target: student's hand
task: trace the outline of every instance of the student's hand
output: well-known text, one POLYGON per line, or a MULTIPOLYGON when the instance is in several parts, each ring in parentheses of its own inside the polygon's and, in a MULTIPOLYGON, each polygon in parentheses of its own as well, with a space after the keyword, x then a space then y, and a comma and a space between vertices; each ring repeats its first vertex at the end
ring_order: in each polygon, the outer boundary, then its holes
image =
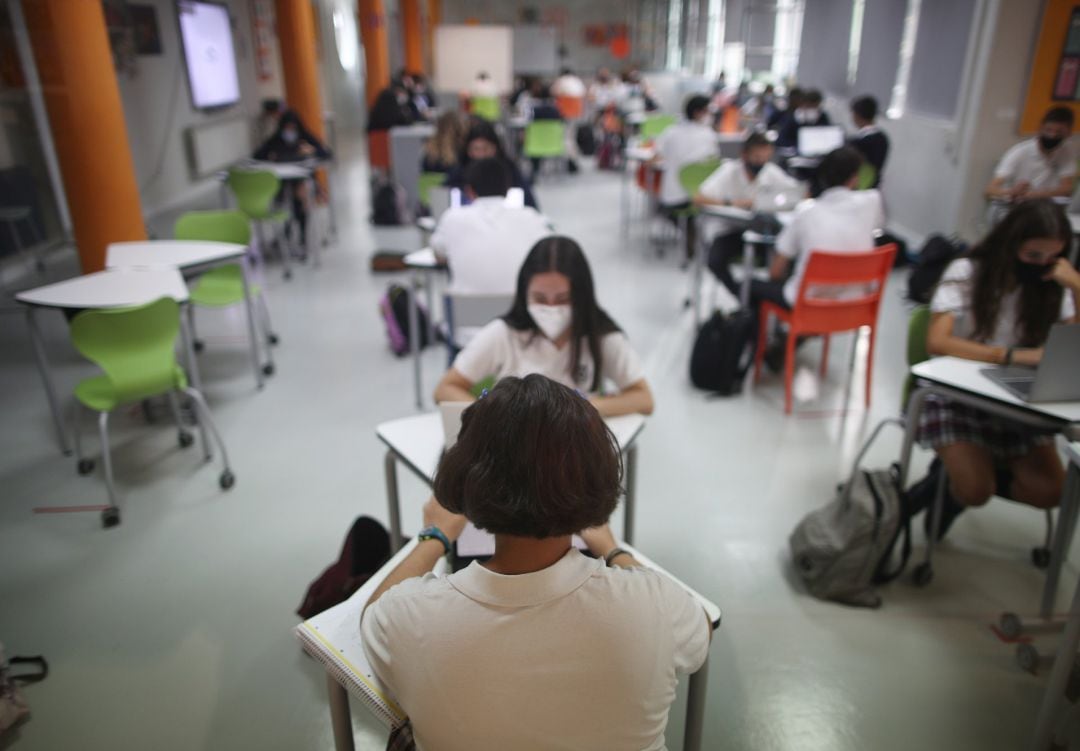
POLYGON ((309 143, 304 142, 300 145, 299 149, 299 153, 304 156, 310 156, 315 154, 315 148, 309 143))
POLYGON ((451 542, 455 541, 462 533, 467 521, 464 515, 452 513, 443 507, 432 495, 423 507, 423 526, 434 526, 441 530, 451 542))
POLYGON ((736 200, 731 202, 731 205, 737 208, 749 210, 753 208, 754 204, 753 199, 745 199, 743 200, 736 200))
POLYGON ((1080 290, 1080 273, 1070 264, 1068 260, 1062 257, 1056 261, 1045 276, 1044 279, 1048 280, 1053 280, 1063 287, 1070 290, 1080 290))
POLYGON ((1043 356, 1044 348, 1034 348, 1014 349, 1012 360, 1013 364, 1031 367, 1037 367, 1040 363, 1043 356))
POLYGON ((579 535, 586 544, 590 552, 598 558, 602 558, 618 546, 608 523, 598 527, 590 528, 580 531, 579 535))
POLYGON ((1011 187, 1010 192, 1011 197, 1016 198, 1022 198, 1030 191, 1031 186, 1030 181, 1022 180, 1017 182, 1011 187))

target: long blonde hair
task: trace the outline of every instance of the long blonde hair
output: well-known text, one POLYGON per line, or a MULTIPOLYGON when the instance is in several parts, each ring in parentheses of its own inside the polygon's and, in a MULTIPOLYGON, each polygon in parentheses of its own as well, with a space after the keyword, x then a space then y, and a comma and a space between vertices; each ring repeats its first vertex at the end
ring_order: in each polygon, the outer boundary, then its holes
POLYGON ((465 119, 458 111, 449 111, 440 115, 436 121, 436 131, 434 135, 424 146, 425 155, 447 166, 454 166, 458 160, 458 156, 463 144, 465 135, 465 119))

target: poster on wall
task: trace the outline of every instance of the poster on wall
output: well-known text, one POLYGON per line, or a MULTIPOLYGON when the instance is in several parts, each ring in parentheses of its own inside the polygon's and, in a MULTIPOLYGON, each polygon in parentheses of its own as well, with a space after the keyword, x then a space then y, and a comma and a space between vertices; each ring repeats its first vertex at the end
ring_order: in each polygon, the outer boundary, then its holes
POLYGON ((270 4, 269 0, 252 0, 252 13, 254 56, 255 60, 256 74, 259 81, 263 82, 272 80, 274 76, 272 40, 273 33, 270 4))
POLYGON ((1072 9, 1070 21, 1057 72, 1054 88, 1053 99, 1059 101, 1080 101, 1080 7, 1072 9))
POLYGON ((1043 117, 1050 107, 1068 107, 1080 118, 1080 0, 1044 0, 1040 32, 1033 51, 1023 109, 1018 130, 1018 135, 1028 135, 1038 132, 1043 117))

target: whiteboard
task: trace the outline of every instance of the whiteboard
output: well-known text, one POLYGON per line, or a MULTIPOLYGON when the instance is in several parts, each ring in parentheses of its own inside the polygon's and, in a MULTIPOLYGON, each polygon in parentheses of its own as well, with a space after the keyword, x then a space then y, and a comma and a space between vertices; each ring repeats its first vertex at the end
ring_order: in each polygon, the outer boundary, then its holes
POLYGON ((511 27, 490 25, 475 26, 457 25, 440 25, 435 29, 434 56, 434 86, 439 91, 467 91, 471 89, 478 73, 483 70, 491 77, 498 92, 507 93, 512 90, 513 78, 513 36, 511 27))
POLYGON ((532 25, 530 26, 516 26, 513 30, 513 69, 516 74, 555 74, 558 69, 558 60, 557 51, 558 45, 557 28, 532 25))
POLYGON ((189 127, 187 132, 191 161, 192 172, 196 177, 201 177, 226 167, 239 160, 250 156, 252 149, 251 127, 246 119, 238 118, 189 127))

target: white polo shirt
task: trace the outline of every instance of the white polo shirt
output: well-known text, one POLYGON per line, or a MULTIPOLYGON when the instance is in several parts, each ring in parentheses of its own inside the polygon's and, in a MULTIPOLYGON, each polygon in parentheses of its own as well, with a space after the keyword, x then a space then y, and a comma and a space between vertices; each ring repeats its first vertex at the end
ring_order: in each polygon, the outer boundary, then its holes
MULTIPOLYGON (((507 376, 522 377, 531 374, 540 374, 569 387, 590 391, 592 386, 595 366, 586 341, 582 341, 580 363, 576 373, 571 373, 571 347, 568 343, 560 349, 540 332, 514 330, 501 319, 496 319, 481 329, 468 343, 454 361, 453 366, 473 384, 492 375, 499 379, 507 376)), ((602 380, 612 383, 619 392, 644 379, 644 370, 636 353, 623 333, 613 332, 601 338, 602 380)))
POLYGON ((432 249, 447 259, 451 275, 450 291, 463 294, 514 294, 518 272, 525 258, 537 241, 551 234, 547 219, 532 207, 510 207, 503 196, 479 198, 467 206, 449 208, 441 217, 430 241, 432 249))
POLYGON ((1057 188, 1063 179, 1076 176, 1077 155, 1071 143, 1068 139, 1049 155, 1044 154, 1039 147, 1037 138, 1027 140, 1013 146, 1005 153, 994 172, 994 176, 1006 178, 1008 187, 1020 181, 1027 181, 1033 190, 1046 190, 1057 188))
MULTIPOLYGON (((771 162, 766 163, 754 180, 750 180, 741 158, 730 160, 724 163, 703 182, 699 189, 700 194, 706 198, 716 201, 754 201, 762 192, 773 191, 779 193, 789 191, 793 192, 799 189, 799 182, 787 174, 777 165, 771 162)), ((708 217, 714 232, 728 232, 738 228, 736 225, 715 217, 708 217)))
POLYGON ((650 570, 611 568, 572 549, 554 565, 537 572, 513 576, 495 574, 476 562, 460 572, 438 578, 431 574, 402 582, 389 590, 364 613, 361 623, 363 646, 372 667, 410 717, 418 749, 448 751, 487 749, 594 751, 600 749, 650 751, 664 748, 664 732, 677 681, 676 673, 694 672, 706 661, 710 634, 702 606, 670 579, 650 570))
POLYGON ((670 126, 656 138, 656 152, 663 160, 663 172, 661 181, 659 198, 662 205, 669 206, 687 202, 691 199, 682 188, 679 179, 680 169, 689 164, 718 156, 718 137, 716 132, 706 124, 684 120, 670 126))
POLYGON ((793 306, 812 250, 838 252, 864 252, 874 249, 874 231, 885 226, 885 217, 881 194, 876 190, 852 191, 845 187, 834 187, 825 191, 815 200, 805 201, 798 206, 792 220, 777 238, 776 249, 779 254, 795 261, 795 271, 784 286, 784 298, 793 306))
POLYGON ((587 91, 585 85, 581 79, 574 75, 562 75, 555 80, 551 87, 553 95, 566 97, 585 98, 587 91))

